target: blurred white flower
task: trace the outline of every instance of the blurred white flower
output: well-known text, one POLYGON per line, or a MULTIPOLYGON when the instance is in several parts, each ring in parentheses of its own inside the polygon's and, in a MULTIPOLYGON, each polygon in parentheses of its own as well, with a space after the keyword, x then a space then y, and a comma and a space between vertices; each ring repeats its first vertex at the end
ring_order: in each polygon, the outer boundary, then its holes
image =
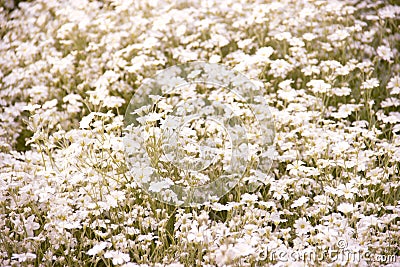
POLYGON ((311 80, 311 81, 307 83, 307 86, 311 87, 311 90, 315 93, 324 93, 329 92, 327 91, 331 89, 331 85, 327 83, 323 80, 311 80))
POLYGON ((340 106, 338 111, 336 113, 332 113, 332 116, 336 118, 346 118, 350 115, 357 109, 357 105, 351 104, 345 104, 340 106))
POLYGON ((309 198, 304 196, 301 196, 300 198, 296 200, 292 203, 291 208, 295 208, 300 207, 307 203, 309 200, 309 198))
POLYGON ((212 55, 209 60, 210 63, 219 63, 221 60, 221 56, 217 55, 212 55))
POLYGON ((150 180, 152 173, 153 175, 154 170, 153 168, 143 165, 136 163, 131 170, 135 180, 139 182, 140 183, 148 183, 150 180))
POLYGON ((211 39, 218 47, 222 47, 227 45, 228 43, 229 45, 229 40, 224 36, 220 34, 211 34, 211 39))
POLYGON ((95 113, 90 113, 90 114, 82 118, 80 122, 80 128, 83 129, 88 129, 90 124, 94 118, 95 117, 95 113))
POLYGON ((150 184, 149 191, 156 192, 156 193, 161 191, 161 190, 170 188, 171 185, 174 185, 174 182, 171 180, 167 178, 166 178, 161 181, 157 182, 151 182, 150 184))
POLYGON ((36 254, 32 253, 23 253, 21 254, 12 254, 12 259, 16 259, 20 263, 36 259, 37 258, 36 254))
POLYGON ((346 141, 338 141, 340 142, 336 142, 332 147, 332 149, 333 153, 340 156, 345 151, 349 150, 350 148, 350 144, 346 141))
POLYGON ((90 249, 87 252, 88 255, 93 256, 97 255, 98 254, 104 250, 105 248, 109 246, 109 243, 107 242, 101 242, 95 245, 90 249))
POLYGON ((241 196, 241 201, 244 203, 251 203, 249 204, 256 202, 258 200, 258 196, 255 194, 250 194, 246 193, 241 196))
POLYGON ((343 214, 348 214, 354 212, 355 210, 355 208, 353 204, 349 203, 342 203, 340 204, 339 204, 337 208, 338 210, 339 211, 345 213, 343 214))
POLYGON ((346 96, 350 95, 352 90, 348 87, 343 87, 339 88, 332 88, 333 95, 334 94, 338 96, 346 96))
POLYGON ((312 33, 306 33, 304 34, 303 35, 303 39, 305 39, 307 41, 311 41, 315 39, 316 38, 318 37, 314 34, 312 33))
POLYGON ((273 60, 270 66, 271 66, 271 68, 270 73, 275 77, 281 77, 283 78, 291 69, 292 71, 293 66, 285 60, 281 59, 276 59, 278 60, 273 60))
POLYGON ((388 89, 393 89, 389 93, 393 95, 400 94, 400 76, 395 76, 391 78, 387 86, 388 89))
POLYGON ((120 265, 126 263, 124 262, 129 262, 130 258, 129 254, 118 251, 110 250, 112 251, 108 251, 104 254, 104 258, 109 259, 107 258, 111 258, 114 265, 120 265))
POLYGON ((34 236, 34 231, 39 229, 40 228, 40 224, 34 221, 35 219, 35 215, 31 215, 25 220, 24 221, 24 225, 27 236, 30 237, 34 236))
POLYGON ((389 62, 391 61, 394 56, 393 52, 391 51, 390 47, 384 46, 379 46, 377 49, 377 53, 380 58, 389 62))
POLYGON ((379 80, 375 78, 370 78, 372 79, 369 79, 363 82, 361 87, 364 89, 372 89, 378 87, 380 85, 379 80))
POLYGON ((344 40, 351 35, 349 33, 347 30, 337 30, 332 34, 327 37, 330 41, 334 43, 335 42, 344 40))
POLYGON ((27 105, 22 109, 25 110, 29 111, 31 112, 35 110, 40 108, 41 106, 42 105, 35 104, 31 105, 33 104, 29 104, 27 105))
POLYGON ((207 243, 211 241, 211 237, 210 232, 207 228, 207 226, 202 226, 192 225, 192 227, 187 236, 188 241, 197 243, 202 242, 207 243))
POLYGON ((272 47, 268 46, 267 47, 263 47, 257 50, 257 51, 255 55, 260 61, 264 61, 268 59, 273 54, 274 50, 272 47))

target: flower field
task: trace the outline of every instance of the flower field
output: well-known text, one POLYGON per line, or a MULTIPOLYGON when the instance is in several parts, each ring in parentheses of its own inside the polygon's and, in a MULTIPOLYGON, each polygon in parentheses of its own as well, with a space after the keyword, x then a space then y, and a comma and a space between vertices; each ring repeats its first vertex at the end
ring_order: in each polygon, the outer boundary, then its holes
MULTIPOLYGON (((400 266, 400 7, 395 1, 353 0, 333 1, 307 0, 256 1, 236 0, 219 1, 173 0, 140 1, 136 0, 40 0, 15 3, 11 0, 0 1, 0 266, 347 266, 400 266), (210 86, 189 86, 179 92, 168 92, 168 97, 139 93, 145 84, 168 68, 193 62, 203 62, 227 68, 246 77, 254 86, 256 104, 247 104, 227 89, 210 90, 210 86), (224 171, 233 173, 243 171, 243 178, 218 198, 203 198, 200 204, 184 206, 169 202, 177 197, 170 191, 160 199, 149 191, 159 192, 173 183, 194 187, 213 182, 224 171), (180 149, 167 153, 167 146, 159 144, 161 129, 175 129, 178 123, 166 117, 177 103, 182 105, 173 118, 187 117, 187 110, 196 111, 211 102, 200 116, 185 122, 182 141, 180 149), (217 122, 206 123, 207 116, 223 109, 222 117, 236 118, 249 131, 243 134, 238 126, 220 127, 217 122), (144 108, 131 109, 136 94, 136 100, 147 97, 158 100, 155 111, 145 116, 140 115, 144 108), (156 168, 166 182, 143 187, 140 181, 148 181, 156 168), (250 142, 245 146, 228 141, 227 128, 250 142), (274 141, 264 165, 262 146, 257 140, 274 141), (139 126, 126 128, 126 119, 134 113, 139 126), (211 144, 215 147, 201 152, 195 142, 211 144), (142 155, 135 137, 146 139, 142 155), (145 154, 151 155, 151 167, 143 165, 145 154), (236 146, 240 153, 231 155, 223 152, 236 146), (259 131, 252 132, 251 126, 261 120, 259 131), (274 127, 266 126, 260 117, 272 121, 274 127), (195 156, 203 153, 208 160, 196 160, 195 156), (189 174, 179 170, 188 165, 192 168, 189 174), (235 160, 237 169, 225 167, 235 160), (251 118, 250 106, 258 119, 251 118)), ((220 73, 211 68, 209 75, 218 78, 220 73)), ((184 77, 200 75, 195 69, 184 77)), ((234 76, 232 84, 242 84, 234 76)), ((175 85, 173 77, 164 81, 175 85)))

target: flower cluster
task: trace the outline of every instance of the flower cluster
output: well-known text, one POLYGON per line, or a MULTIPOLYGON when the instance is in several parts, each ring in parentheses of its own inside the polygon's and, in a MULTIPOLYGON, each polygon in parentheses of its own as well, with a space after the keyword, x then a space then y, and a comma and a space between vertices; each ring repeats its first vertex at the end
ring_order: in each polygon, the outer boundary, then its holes
MULTIPOLYGON (((263 256, 270 250, 299 251, 335 249, 339 240, 344 240, 350 250, 400 257, 400 169, 400 56, 399 7, 389 0, 300 1, 224 1, 153 1, 114 0, 96 1, 53 0, 19 1, 6 0, 0 9, 0 266, 32 265, 179 266, 277 266, 297 264, 311 266, 342 264, 369 266, 380 266, 391 262, 373 262, 363 259, 356 263, 314 259, 295 262, 285 262, 263 256), (159 150, 168 151, 168 142, 156 143, 166 137, 158 134, 174 127, 187 111, 207 104, 214 112, 225 105, 223 117, 237 113, 246 126, 253 123, 245 105, 227 90, 200 85, 187 85, 178 95, 165 98, 152 94, 145 96, 157 102, 152 111, 130 109, 130 99, 139 88, 165 68, 194 61, 220 63, 246 75, 257 87, 269 110, 252 105, 255 115, 260 117, 272 115, 275 125, 275 150, 261 151, 256 142, 243 147, 248 151, 240 157, 247 163, 254 161, 259 168, 246 168, 246 177, 221 198, 210 198, 200 206, 176 207, 157 201, 148 191, 156 192, 169 186, 168 181, 188 186, 209 184, 233 158, 224 151, 233 147, 225 128, 204 119, 208 111, 184 124, 176 141, 179 148, 158 156, 159 150), (149 183, 149 190, 143 190, 139 183, 151 179, 156 167, 163 172, 164 184, 149 183), (125 154, 136 154, 142 149, 159 161, 149 164, 138 157, 126 160, 125 154), (124 115, 126 110, 136 114, 138 123, 125 132, 124 115), (195 170, 185 176, 177 167, 188 166, 195 170), (274 154, 274 162, 259 160, 274 154), (206 150, 199 150, 198 143, 205 144, 206 150), (179 106, 175 113, 170 109, 179 106)), ((272 136, 265 130, 248 135, 256 140, 272 136)))
MULTIPOLYGON (((269 169, 273 155, 268 154, 271 150, 274 137, 274 129, 271 115, 259 88, 239 73, 232 72, 220 65, 196 62, 172 67, 162 72, 139 88, 130 102, 126 112, 124 143, 126 147, 127 161, 134 170, 133 177, 137 183, 161 201, 180 206, 185 205, 202 204, 222 197, 251 172, 256 170, 258 163, 263 167, 262 174, 266 174, 269 169), (136 175, 136 169, 148 169, 147 175, 136 175)), ((251 184, 256 187, 257 180, 251 184)))

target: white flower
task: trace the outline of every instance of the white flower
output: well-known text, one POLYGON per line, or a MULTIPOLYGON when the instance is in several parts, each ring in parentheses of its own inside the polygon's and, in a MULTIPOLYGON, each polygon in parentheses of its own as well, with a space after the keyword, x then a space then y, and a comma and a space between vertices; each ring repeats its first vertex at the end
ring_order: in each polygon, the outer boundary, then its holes
POLYGON ((337 207, 338 211, 342 212, 346 214, 353 212, 355 209, 354 205, 349 203, 342 203, 337 207))
POLYGON ((146 38, 144 42, 143 43, 143 47, 146 49, 150 49, 158 45, 161 42, 155 37, 151 36, 147 38, 146 38))
POLYGON ((130 258, 129 254, 123 253, 119 251, 115 251, 111 250, 113 251, 107 251, 104 255, 105 258, 112 258, 112 263, 115 265, 120 265, 126 263, 124 262, 129 262, 130 258))
POLYGON ((400 94, 400 76, 395 76, 391 78, 387 86, 388 89, 392 89, 390 93, 390 94, 394 95, 396 94, 400 94))
POLYGON ((291 64, 286 61, 282 59, 278 59, 273 61, 272 60, 271 67, 271 71, 270 69, 271 74, 275 77, 281 77, 283 78, 293 67, 291 64))
POLYGON ((157 121, 161 119, 163 115, 159 113, 154 112, 150 112, 150 113, 142 117, 138 118, 137 117, 137 121, 141 123, 142 124, 148 123, 152 123, 157 121))
POLYGON ((345 195, 343 196, 347 199, 353 199, 355 195, 358 191, 354 186, 352 183, 346 183, 346 185, 342 184, 338 185, 339 195, 345 195))
POLYGON ((125 147, 125 150, 128 155, 135 155, 140 150, 141 146, 140 142, 134 139, 138 138, 137 137, 131 133, 129 134, 125 134, 127 135, 123 136, 123 143, 125 147))
POLYGON ((183 36, 186 32, 187 28, 186 29, 186 25, 181 25, 176 29, 175 33, 177 37, 183 36))
POLYGON ((95 116, 95 113, 90 113, 90 114, 82 118, 80 122, 80 128, 83 129, 88 129, 89 127, 89 125, 92 121, 95 116))
POLYGON ((286 39, 286 40, 290 40, 292 38, 292 34, 289 32, 282 32, 275 34, 274 38, 275 37, 278 41, 282 41, 286 39))
POLYGON ((303 167, 302 166, 306 163, 300 160, 296 160, 298 161, 294 161, 292 164, 288 164, 286 169, 289 170, 289 174, 295 176, 297 176, 299 172, 300 171, 305 168, 303 167))
POLYGON ((315 39, 316 38, 318 37, 314 34, 312 33, 306 33, 304 34, 303 35, 303 39, 307 41, 311 41, 315 39))
POLYGON ((45 109, 50 109, 56 106, 58 102, 58 100, 56 99, 52 99, 54 100, 46 101, 42 106, 42 108, 45 109))
POLYGON ((335 143, 332 148, 333 153, 337 154, 335 155, 340 155, 345 151, 346 151, 350 148, 350 144, 346 141, 342 141, 335 143))
POLYGON ((230 264, 231 262, 241 256, 240 251, 231 244, 228 245, 222 244, 215 253, 215 259, 218 266, 226 266, 230 264))
POLYGON ((211 237, 210 232, 207 228, 207 226, 201 226, 199 227, 195 224, 194 224, 189 232, 187 236, 188 241, 197 243, 202 242, 203 242, 207 243, 211 241, 211 237))
POLYGON ((167 178, 163 180, 158 182, 151 182, 149 189, 149 191, 156 192, 156 193, 159 192, 163 189, 167 189, 168 188, 172 185, 174 185, 174 182, 168 178, 167 178))
POLYGON ((295 230, 298 235, 302 235, 306 234, 311 231, 312 227, 312 225, 304 218, 300 218, 295 221, 294 226, 295 230))
POLYGON ((383 46, 379 46, 377 49, 377 53, 380 58, 382 59, 390 62, 393 57, 394 57, 393 53, 390 48, 391 47, 383 46))
POLYGON ((162 100, 162 101, 157 102, 157 108, 164 110, 162 111, 171 112, 173 110, 173 106, 166 103, 166 102, 162 100))
POLYGON ((97 255, 98 254, 102 251, 107 247, 109 246, 109 243, 107 242, 101 242, 97 244, 92 247, 92 248, 88 250, 86 254, 90 255, 91 256, 97 255))
POLYGON ((150 180, 152 173, 153 175, 154 170, 153 168, 146 166, 143 165, 143 166, 138 163, 137 163, 132 167, 132 171, 135 181, 136 181, 140 183, 148 183, 150 180))
POLYGON ((31 105, 33 104, 30 104, 26 105, 24 108, 23 106, 23 110, 29 111, 31 112, 40 108, 41 106, 42 105, 35 104, 31 105))
POLYGON ((307 83, 307 86, 311 87, 311 90, 315 93, 326 93, 330 88, 331 90, 331 85, 327 83, 323 80, 311 80, 311 81, 307 83))
POLYGON ((235 257, 244 257, 255 253, 256 252, 255 248, 250 245, 250 244, 243 242, 239 242, 233 247, 235 248, 237 252, 237 256, 235 257))
POLYGON ((37 258, 36 254, 30 253, 24 253, 20 254, 12 254, 12 259, 17 259, 21 264, 21 262, 25 262, 29 260, 33 260, 37 258))
POLYGON ((345 104, 341 106, 340 107, 338 111, 339 112, 333 113, 332 112, 332 116, 335 118, 347 118, 350 114, 356 110, 357 106, 358 105, 350 104, 345 104))
POLYGON ((240 49, 244 49, 254 43, 254 41, 252 39, 248 38, 249 39, 244 39, 237 42, 237 44, 240 49))
POLYGON ((372 79, 368 79, 368 80, 363 82, 361 88, 366 89, 371 89, 375 88, 379 86, 379 80, 375 78, 370 78, 372 79))
POLYGON ((162 191, 161 194, 162 199, 167 202, 172 202, 177 205, 179 205, 183 203, 182 201, 178 200, 178 198, 177 194, 173 191, 169 189, 166 189, 162 191))
POLYGON ((333 88, 332 90, 333 94, 335 94, 337 96, 347 96, 351 94, 351 89, 348 87, 343 87, 339 88, 333 88))
POLYGON ((257 50, 256 55, 255 53, 256 58, 260 60, 260 61, 264 61, 268 59, 273 54, 274 50, 273 48, 268 46, 269 47, 263 47, 257 50))
POLYGON ((221 60, 221 56, 217 55, 212 55, 209 60, 210 63, 219 63, 221 60))
POLYGON ((253 203, 257 201, 258 200, 258 196, 255 194, 250 194, 246 193, 241 196, 241 201, 245 203, 253 203))
POLYGON ((345 39, 350 36, 349 32, 346 30, 337 30, 332 34, 327 37, 331 42, 341 41, 345 39))
POLYGON ((229 44, 229 40, 224 36, 219 34, 213 34, 211 35, 211 39, 218 47, 222 47, 228 44, 229 44))
POLYGON ((291 206, 291 208, 296 208, 302 206, 309 201, 309 198, 304 196, 301 196, 299 199, 295 200, 291 206))
POLYGON ((38 230, 40 227, 39 223, 34 222, 35 218, 35 215, 31 215, 24 221, 25 227, 26 232, 29 237, 35 236, 34 235, 34 230, 38 230))
POLYGON ((164 129, 169 129, 171 130, 176 129, 179 125, 180 121, 179 117, 177 117, 169 115, 169 116, 166 117, 166 119, 161 120, 160 125, 161 123, 161 129, 166 130, 164 129))

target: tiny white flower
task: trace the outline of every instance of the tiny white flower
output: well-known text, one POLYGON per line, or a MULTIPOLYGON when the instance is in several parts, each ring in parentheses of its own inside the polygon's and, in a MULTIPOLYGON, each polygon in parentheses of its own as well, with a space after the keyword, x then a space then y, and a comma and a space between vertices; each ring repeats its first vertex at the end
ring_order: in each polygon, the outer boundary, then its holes
POLYGON ((120 265, 126 263, 124 262, 129 262, 130 258, 129 254, 120 252, 121 251, 107 251, 104 255, 105 258, 111 258, 114 265, 120 265))
POLYGON ((257 201, 258 200, 258 196, 255 194, 250 194, 246 193, 241 196, 241 201, 247 203, 253 203, 257 201))
POLYGON ((158 182, 151 182, 149 189, 149 191, 156 192, 156 193, 161 191, 162 189, 166 189, 170 187, 170 186, 174 184, 174 182, 168 178, 158 182))
POLYGON ((90 114, 82 118, 80 122, 80 128, 83 129, 88 129, 89 127, 89 125, 92 121, 95 116, 95 114, 94 113, 90 113, 90 114))
POLYGON ((355 209, 354 205, 349 203, 342 203, 337 207, 338 211, 342 212, 346 214, 353 212, 355 209))
POLYGON ((97 255, 98 254, 104 250, 105 248, 109 246, 109 243, 107 242, 101 242, 95 245, 90 249, 88 250, 86 254, 90 255, 91 256, 97 255))
POLYGON ((299 235, 307 234, 312 229, 312 225, 304 218, 300 218, 296 220, 294 226, 296 233, 299 235))
POLYGON ((212 55, 209 60, 210 63, 219 63, 221 60, 221 56, 217 55, 212 55))
POLYGON ((37 223, 34 221, 36 216, 35 215, 31 215, 24 221, 25 227, 26 232, 29 237, 35 236, 34 235, 34 231, 39 229, 40 227, 39 223, 37 223))
POLYGON ((20 263, 25 262, 27 261, 36 259, 36 254, 30 253, 24 253, 20 254, 12 254, 12 259, 17 259, 20 263))
POLYGON ((311 41, 315 39, 316 38, 318 37, 314 34, 312 33, 306 33, 304 34, 303 35, 303 39, 307 41, 311 41))
POLYGON ((273 54, 274 50, 272 47, 268 46, 267 47, 263 47, 257 50, 256 55, 256 57, 260 58, 261 60, 265 60, 267 59, 273 54))
POLYGON ((400 94, 400 76, 395 76, 391 78, 387 86, 388 89, 392 89, 390 93, 392 95, 400 94))
POLYGON ((309 198, 304 196, 301 196, 299 199, 295 200, 291 206, 291 208, 295 208, 303 206, 303 205, 309 201, 309 198))
POLYGON ((29 111, 31 112, 35 110, 40 108, 41 106, 42 105, 34 104, 30 104, 26 105, 24 108, 23 106, 23 110, 29 111))
POLYGON ((372 89, 378 87, 380 83, 379 84, 379 80, 375 78, 370 78, 372 79, 368 79, 368 80, 363 82, 361 88, 366 89, 372 89))
POLYGON ((307 83, 307 86, 311 87, 311 90, 315 93, 324 93, 329 92, 327 91, 331 89, 331 85, 327 83, 323 80, 311 80, 311 81, 307 83))
POLYGON ((391 51, 390 47, 384 46, 379 46, 377 49, 377 53, 380 58, 382 59, 390 62, 391 60, 394 56, 393 52, 391 51))

